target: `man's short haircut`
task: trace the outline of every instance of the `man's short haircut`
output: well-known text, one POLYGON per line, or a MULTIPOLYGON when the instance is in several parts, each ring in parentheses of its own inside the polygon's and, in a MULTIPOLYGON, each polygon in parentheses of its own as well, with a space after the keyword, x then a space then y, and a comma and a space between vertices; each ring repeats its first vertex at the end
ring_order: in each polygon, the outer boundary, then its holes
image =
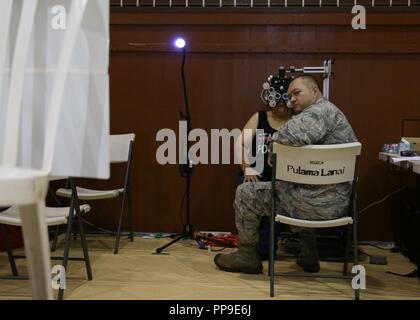
POLYGON ((295 80, 300 79, 302 80, 305 85, 309 88, 318 88, 319 91, 320 89, 320 87, 317 80, 311 75, 301 75, 297 77, 296 76, 295 80))

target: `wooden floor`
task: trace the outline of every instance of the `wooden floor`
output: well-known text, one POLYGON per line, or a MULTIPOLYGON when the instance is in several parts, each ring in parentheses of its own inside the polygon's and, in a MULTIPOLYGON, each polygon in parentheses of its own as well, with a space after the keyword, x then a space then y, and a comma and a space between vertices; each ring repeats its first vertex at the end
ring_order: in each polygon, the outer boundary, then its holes
MULTIPOLYGON (((218 270, 212 260, 216 253, 198 249, 194 242, 187 240, 182 240, 167 249, 167 254, 156 255, 152 253, 156 248, 168 242, 168 239, 148 239, 138 238, 132 243, 122 239, 121 252, 117 255, 112 254, 113 238, 105 236, 89 236, 89 248, 93 271, 93 280, 88 282, 83 262, 70 261, 67 274, 67 288, 65 292, 65 299, 161 299, 169 300, 176 299, 205 299, 210 300, 241 299, 353 299, 353 291, 349 281, 337 279, 317 279, 276 277, 275 298, 269 298, 269 279, 267 275, 267 262, 264 262, 264 273, 259 275, 251 275, 228 273, 218 270)), ((365 257, 361 264, 365 266, 367 275, 367 288, 361 292, 361 299, 420 299, 420 281, 416 278, 405 278, 387 274, 386 271, 408 273, 414 270, 414 265, 401 255, 372 247, 365 247, 361 249, 370 254, 387 255, 389 265, 371 265, 365 257)), ((0 299, 31 299, 28 280, 6 280, 0 279, 0 299)), ((276 270, 288 271, 299 270, 293 258, 276 263, 276 270)), ((0 252, 0 276, 11 275, 6 254, 0 252)), ((321 272, 329 272, 340 269, 342 264, 321 261, 321 272)), ((79 241, 74 241, 71 250, 72 256, 79 256, 81 252, 79 241)), ((24 258, 16 261, 21 275, 27 274, 24 258)), ((62 241, 55 255, 62 254, 62 241)), ((22 254, 22 250, 16 250, 16 254, 22 254)), ((54 259, 53 265, 60 262, 54 259)))

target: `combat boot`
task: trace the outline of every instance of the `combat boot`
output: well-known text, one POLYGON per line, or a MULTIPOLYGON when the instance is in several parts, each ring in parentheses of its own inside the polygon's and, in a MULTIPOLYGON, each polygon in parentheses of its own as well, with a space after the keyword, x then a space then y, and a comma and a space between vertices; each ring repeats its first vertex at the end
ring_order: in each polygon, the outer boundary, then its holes
POLYGON ((300 242, 295 239, 290 239, 284 244, 283 249, 287 254, 288 254, 297 256, 301 251, 301 246, 300 242))
POLYGON ((223 271, 232 272, 240 272, 250 274, 256 274, 261 273, 263 269, 262 262, 257 249, 257 245, 251 245, 239 244, 237 252, 229 254, 217 254, 214 259, 215 264, 223 271))
POLYGON ((302 229, 299 233, 299 238, 301 246, 300 247, 300 252, 297 259, 297 264, 302 267, 305 272, 309 272, 314 273, 319 272, 320 269, 319 258, 316 241, 315 232, 310 229, 302 229))

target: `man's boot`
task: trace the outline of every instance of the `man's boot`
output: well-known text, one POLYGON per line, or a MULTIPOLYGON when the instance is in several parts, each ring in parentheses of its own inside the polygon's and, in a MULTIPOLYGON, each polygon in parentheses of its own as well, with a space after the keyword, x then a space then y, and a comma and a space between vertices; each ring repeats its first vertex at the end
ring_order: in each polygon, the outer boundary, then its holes
POLYGON ((229 254, 217 254, 214 259, 215 264, 223 271, 232 272, 240 272, 250 274, 257 274, 262 272, 263 268, 260 256, 258 255, 257 245, 251 245, 239 244, 237 252, 229 254))
POLYGON ((290 239, 284 244, 283 248, 286 253, 289 254, 297 256, 301 251, 301 245, 299 241, 296 240, 298 239, 290 239))
POLYGON ((302 267, 305 272, 309 272, 314 273, 319 272, 320 269, 319 258, 316 241, 315 232, 311 229, 302 229, 299 233, 299 238, 301 246, 301 250, 298 256, 297 260, 297 264, 302 267))

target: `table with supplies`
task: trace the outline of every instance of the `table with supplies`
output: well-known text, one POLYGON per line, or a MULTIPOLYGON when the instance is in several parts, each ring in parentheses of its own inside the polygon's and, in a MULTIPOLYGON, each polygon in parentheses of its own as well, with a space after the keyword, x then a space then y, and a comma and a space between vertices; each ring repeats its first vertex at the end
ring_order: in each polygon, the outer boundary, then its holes
POLYGON ((420 281, 419 267, 420 263, 420 157, 416 156, 412 157, 402 157, 397 153, 393 153, 379 152, 379 160, 387 162, 400 168, 414 172, 416 180, 415 187, 415 205, 407 207, 403 205, 400 210, 396 215, 396 223, 393 227, 395 234, 395 242, 400 247, 401 253, 410 259, 413 263, 417 265, 417 269, 409 274, 403 276, 412 277, 418 277, 420 281))

